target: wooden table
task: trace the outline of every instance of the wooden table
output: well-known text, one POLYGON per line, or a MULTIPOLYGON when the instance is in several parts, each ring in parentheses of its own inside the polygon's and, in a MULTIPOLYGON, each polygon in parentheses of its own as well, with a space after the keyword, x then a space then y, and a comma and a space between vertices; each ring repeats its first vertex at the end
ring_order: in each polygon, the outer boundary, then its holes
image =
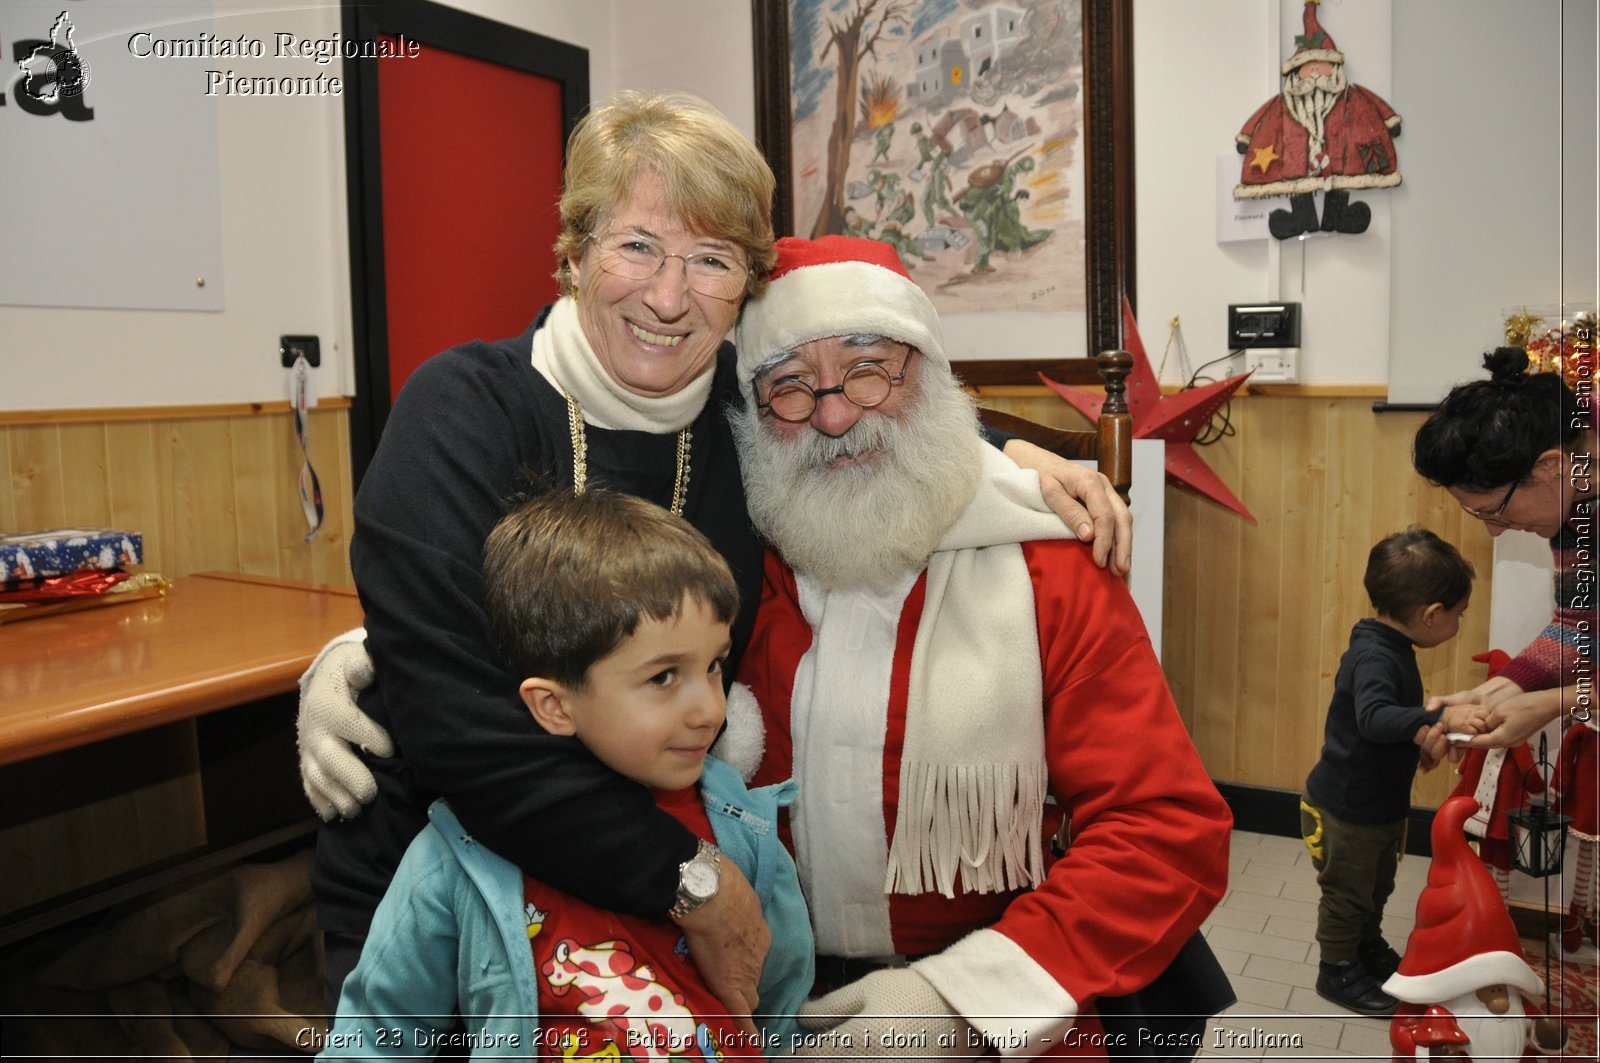
POLYGON ((0 764, 6 764, 231 707, 295 689, 298 678, 328 639, 363 622, 355 589, 223 573, 203 573, 176 580, 166 597, 11 623, 0 629, 0 764))
POLYGON ((176 580, 165 597, 7 623, 0 627, 0 790, 8 796, 0 817, 0 862, 10 869, 12 903, 0 918, 0 947, 205 870, 305 839, 317 823, 298 785, 294 733, 298 678, 328 639, 363 622, 354 588, 222 573, 203 573, 176 580))

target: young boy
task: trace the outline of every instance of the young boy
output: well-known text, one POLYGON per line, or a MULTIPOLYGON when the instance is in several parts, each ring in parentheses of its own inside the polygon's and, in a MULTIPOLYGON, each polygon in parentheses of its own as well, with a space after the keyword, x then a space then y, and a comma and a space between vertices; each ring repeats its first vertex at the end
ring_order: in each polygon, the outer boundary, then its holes
MULTIPOLYGON (((1310 772, 1301 804, 1302 835, 1312 856, 1321 889, 1317 930, 1322 959, 1315 989, 1320 996, 1351 1011, 1371 1015, 1390 1014, 1399 1003, 1380 988, 1401 960, 1380 933, 1384 906, 1393 889, 1397 864, 1403 851, 1412 783, 1420 760, 1415 734, 1442 714, 1427 712, 1414 647, 1435 647, 1455 636, 1468 603, 1475 569, 1456 549, 1425 529, 1414 527, 1384 538, 1370 551, 1364 584, 1378 617, 1357 621, 1337 673, 1320 760, 1310 772)), ((1475 730, 1479 706, 1461 705, 1441 710, 1450 730, 1475 730)))
MULTIPOLYGON (((443 800, 430 808, 430 824, 411 844, 378 910, 358 964, 346 982, 323 1056, 428 1055, 442 1048, 471 1048, 474 1055, 532 1058, 711 1059, 779 1053, 796 1029, 792 1019, 813 983, 812 938, 794 864, 774 831, 778 808, 793 800, 793 783, 747 791, 735 770, 707 754, 727 715, 722 673, 739 596, 728 566, 698 531, 659 507, 630 496, 594 489, 580 497, 551 492, 522 504, 497 525, 485 544, 484 580, 487 611, 529 711, 547 732, 575 737, 604 765, 651 788, 658 803, 704 839, 693 864, 714 889, 718 860, 733 860, 760 896, 773 939, 760 982, 760 1045, 733 1025, 696 970, 676 925, 597 909, 529 877, 466 834, 443 800)), ((629 874, 629 853, 606 851, 597 844, 587 856, 629 874)))

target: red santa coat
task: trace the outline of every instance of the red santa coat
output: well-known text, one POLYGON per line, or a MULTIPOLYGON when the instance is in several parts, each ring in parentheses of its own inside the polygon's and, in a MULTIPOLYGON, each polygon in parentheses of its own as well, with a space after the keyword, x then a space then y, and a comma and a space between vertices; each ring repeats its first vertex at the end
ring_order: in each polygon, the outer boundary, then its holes
MULTIPOLYGON (((1544 781, 1536 770, 1532 754, 1525 742, 1506 750, 1495 783, 1492 802, 1488 802, 1488 819, 1486 831, 1480 837, 1480 857, 1487 866, 1504 870, 1511 870, 1508 821, 1505 813, 1523 807, 1529 793, 1543 793, 1544 781)), ((1477 796, 1489 750, 1470 749, 1457 769, 1461 777, 1450 796, 1477 796)))
MULTIPOLYGON (((974 953, 967 985, 935 984, 961 1013, 1019 1016, 1010 1026, 1026 1036, 1033 1052, 1093 1055, 1098 1022, 1088 1017, 1073 1023, 1099 997, 1133 993, 1160 974, 1226 889, 1230 812, 1207 775, 1178 714, 1138 613, 1122 581, 1095 566, 1088 550, 1073 541, 1021 543, 1033 589, 1042 665, 1046 754, 1050 794, 1072 820, 1072 843, 1035 890, 998 894, 893 894, 887 907, 894 950, 909 955, 940 951, 979 928, 990 927, 1010 942, 1004 964, 974 953), (1044 1014, 1027 987, 1042 980, 1056 987, 1056 1009, 1044 1014)), ((813 641, 793 573, 769 552, 761 605, 741 674, 762 707, 767 743, 756 781, 788 779, 794 766, 790 711, 797 667, 813 641)), ((900 610, 884 735, 881 787, 886 835, 893 836, 900 790, 897 771, 905 730, 910 657, 923 607, 926 573, 912 587, 900 610)), ((797 804, 828 799, 803 787, 797 804)), ((831 913, 813 908, 813 922, 826 923, 831 913)), ((830 858, 849 862, 850 853, 836 852, 830 858)))
POLYGON ((1349 85, 1324 120, 1326 163, 1318 170, 1309 158, 1309 132, 1290 115, 1281 94, 1267 101, 1244 124, 1237 138, 1246 148, 1241 180, 1234 192, 1235 198, 1259 198, 1338 189, 1395 187, 1401 183, 1392 131, 1400 125, 1400 118, 1381 97, 1358 85, 1349 85))
POLYGON ((1600 736, 1592 721, 1573 724, 1565 734, 1555 771, 1553 787, 1560 796, 1560 811, 1572 818, 1571 834, 1590 842, 1600 840, 1600 782, 1600 736))

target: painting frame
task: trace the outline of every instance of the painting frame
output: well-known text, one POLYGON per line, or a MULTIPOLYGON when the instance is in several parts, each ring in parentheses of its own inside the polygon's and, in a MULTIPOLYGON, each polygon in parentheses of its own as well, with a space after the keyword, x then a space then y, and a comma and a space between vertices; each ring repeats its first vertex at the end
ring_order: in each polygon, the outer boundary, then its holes
MULTIPOLYGON (((1084 223, 1086 354, 1122 347, 1121 300, 1135 306, 1132 0, 1082 0, 1083 72, 1084 223)), ((794 234, 791 146, 790 39, 790 0, 752 0, 755 71, 756 138, 777 178, 773 223, 780 236, 794 234)), ((1033 358, 955 361, 955 372, 970 386, 1037 385, 1039 372, 1063 359, 1033 358)))

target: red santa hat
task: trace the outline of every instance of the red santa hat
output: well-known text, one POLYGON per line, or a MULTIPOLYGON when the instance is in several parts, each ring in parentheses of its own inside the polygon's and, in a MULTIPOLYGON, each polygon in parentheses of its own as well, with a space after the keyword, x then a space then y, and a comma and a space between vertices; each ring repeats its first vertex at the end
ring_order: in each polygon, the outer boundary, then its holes
POLYGON ((1433 855, 1426 886, 1418 900, 1415 924, 1397 972, 1383 984, 1384 991, 1403 1001, 1420 1004, 1440 1003, 1491 985, 1504 984, 1536 997, 1544 985, 1523 956, 1517 932, 1491 875, 1468 846, 1462 827, 1479 806, 1469 795, 1448 798, 1435 815, 1432 830, 1433 855))
POLYGON ((738 379, 745 391, 757 371, 795 348, 813 340, 852 334, 875 334, 916 347, 924 358, 949 366, 944 352, 942 326, 932 302, 910 277, 893 246, 869 239, 831 235, 812 240, 788 237, 776 241, 777 262, 764 294, 745 303, 737 331, 738 379))
POLYGON ((1323 61, 1343 65, 1344 57, 1337 49, 1332 39, 1320 25, 1317 15, 1317 6, 1320 0, 1306 0, 1303 12, 1303 33, 1295 38, 1296 52, 1282 64, 1282 74, 1286 75, 1304 64, 1315 61, 1323 61))

